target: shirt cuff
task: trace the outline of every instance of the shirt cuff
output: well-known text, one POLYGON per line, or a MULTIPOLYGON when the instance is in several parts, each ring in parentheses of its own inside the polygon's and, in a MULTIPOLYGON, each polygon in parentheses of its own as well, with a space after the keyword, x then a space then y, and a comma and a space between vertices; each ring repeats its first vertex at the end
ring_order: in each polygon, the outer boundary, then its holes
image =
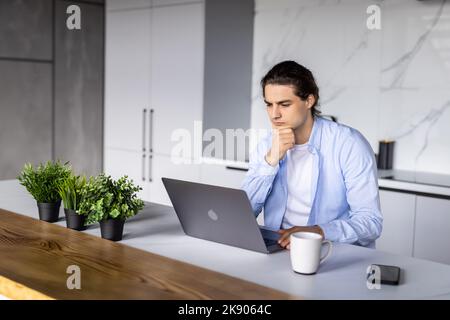
POLYGON ((279 168, 279 164, 278 163, 275 167, 268 164, 266 160, 264 159, 263 159, 258 168, 257 173, 260 175, 274 175, 278 172, 279 168))

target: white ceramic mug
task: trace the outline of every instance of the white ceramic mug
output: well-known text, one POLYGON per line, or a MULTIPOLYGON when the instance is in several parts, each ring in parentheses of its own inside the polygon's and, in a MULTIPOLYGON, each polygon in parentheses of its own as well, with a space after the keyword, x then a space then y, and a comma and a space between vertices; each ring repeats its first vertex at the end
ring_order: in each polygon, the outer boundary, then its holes
POLYGON ((311 232, 297 232, 290 235, 290 253, 292 269, 297 273, 306 274, 313 274, 317 272, 319 266, 331 253, 332 249, 332 245, 331 241, 322 239, 324 238, 319 234, 311 232), (323 244, 328 244, 328 249, 325 255, 321 258, 321 249, 323 244))

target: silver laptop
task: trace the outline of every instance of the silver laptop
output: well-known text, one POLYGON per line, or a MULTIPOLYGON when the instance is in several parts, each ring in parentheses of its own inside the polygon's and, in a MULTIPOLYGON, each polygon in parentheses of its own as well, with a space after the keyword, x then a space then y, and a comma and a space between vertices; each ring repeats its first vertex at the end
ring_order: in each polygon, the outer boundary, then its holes
POLYGON ((251 205, 245 192, 246 191, 166 178, 162 179, 176 213, 186 234, 194 237, 264 253, 269 253, 283 249, 277 242, 280 236, 277 232, 258 226, 251 205))

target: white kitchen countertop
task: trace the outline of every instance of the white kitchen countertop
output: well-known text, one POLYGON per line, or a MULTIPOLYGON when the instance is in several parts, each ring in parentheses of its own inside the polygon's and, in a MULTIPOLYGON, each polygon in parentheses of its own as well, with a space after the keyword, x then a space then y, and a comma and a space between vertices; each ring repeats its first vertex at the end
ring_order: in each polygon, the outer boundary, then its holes
POLYGON ((450 197, 450 175, 434 173, 419 172, 402 170, 378 170, 378 177, 379 187, 383 188, 396 189, 400 191, 408 191, 414 193, 422 193, 431 195, 444 196, 450 197))
MULTIPOLYGON (((189 237, 184 234, 172 207, 147 203, 143 211, 125 223, 123 244, 206 268, 309 299, 450 299, 450 266, 420 259, 386 253, 381 251, 343 244, 335 244, 330 258, 322 264, 316 275, 300 275, 293 272, 290 265, 289 251, 283 251, 268 255, 189 237), (395 265, 402 269, 400 286, 382 285, 380 290, 368 290, 366 283, 366 268, 373 263, 395 265)), ((36 202, 31 197, 16 180, 0 181, 0 208, 22 214, 34 218, 38 217, 36 202)), ((86 232, 100 237, 100 230, 98 224, 87 228, 86 232)), ((65 226, 65 218, 60 218, 58 225, 65 226)))
MULTIPOLYGON (((403 170, 382 170, 378 169, 378 183, 380 188, 391 189, 406 192, 424 194, 431 196, 435 195, 436 196, 450 197, 450 175, 435 173, 419 172, 403 170)), ((233 161, 210 158, 202 158, 203 162, 206 163, 220 164, 224 166, 240 170, 247 171, 250 163, 246 162, 233 161)))

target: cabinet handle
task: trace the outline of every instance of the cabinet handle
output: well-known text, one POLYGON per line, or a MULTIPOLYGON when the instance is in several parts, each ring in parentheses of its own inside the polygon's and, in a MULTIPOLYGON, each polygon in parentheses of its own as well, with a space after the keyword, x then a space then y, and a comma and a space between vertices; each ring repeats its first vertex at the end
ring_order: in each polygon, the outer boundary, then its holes
POLYGON ((149 182, 152 182, 152 162, 153 156, 151 153, 149 156, 149 182))
POLYGON ((154 109, 150 109, 149 122, 150 120, 149 135, 149 144, 150 142, 149 148, 151 154, 153 151, 153 119, 154 109))
POLYGON ((245 172, 249 170, 245 168, 236 167, 232 166, 226 166, 226 169, 233 170, 241 171, 245 171, 245 172))
POLYGON ((146 117, 147 109, 144 108, 143 111, 142 134, 142 151, 145 152, 146 150, 146 117))
POLYGON ((142 162, 142 181, 145 181, 145 161, 146 157, 145 153, 143 153, 142 162))

